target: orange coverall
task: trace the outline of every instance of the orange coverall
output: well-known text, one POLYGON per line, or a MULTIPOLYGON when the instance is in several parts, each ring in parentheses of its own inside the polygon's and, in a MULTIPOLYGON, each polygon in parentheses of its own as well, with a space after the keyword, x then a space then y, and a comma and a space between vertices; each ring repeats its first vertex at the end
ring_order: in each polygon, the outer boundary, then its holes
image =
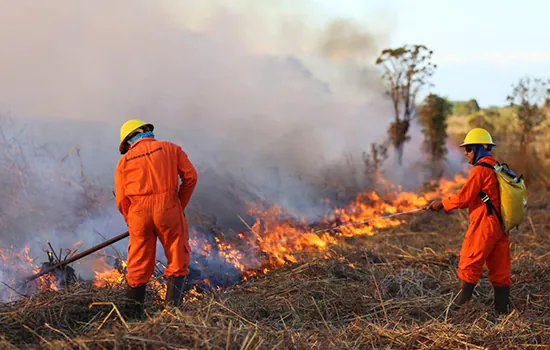
POLYGON ((137 287, 146 283, 152 275, 155 266, 156 244, 156 237, 158 237, 164 249, 168 262, 165 271, 165 277, 176 277, 188 275, 191 249, 189 243, 188 227, 184 212, 196 185, 198 177, 196 170, 181 147, 172 143, 151 138, 144 138, 137 141, 118 162, 115 174, 115 182, 116 204, 128 226, 129 240, 126 282, 132 287, 137 287), (181 177, 182 183, 178 184, 181 177))
MULTIPOLYGON (((470 224, 464 238, 460 254, 460 259, 457 272, 460 279, 476 285, 483 272, 483 264, 487 265, 488 277, 494 287, 503 287, 511 285, 510 271, 511 265, 511 256, 509 246, 509 236, 504 233, 496 212, 489 216, 487 206, 478 195, 481 190, 488 195, 496 210, 500 211, 499 187, 497 177, 493 170, 482 166, 474 166, 470 172, 465 184, 458 193, 442 200, 445 211, 468 208, 469 212, 470 224)), ((496 160, 489 155, 480 159, 477 163, 486 163, 492 166, 496 165, 496 160)))

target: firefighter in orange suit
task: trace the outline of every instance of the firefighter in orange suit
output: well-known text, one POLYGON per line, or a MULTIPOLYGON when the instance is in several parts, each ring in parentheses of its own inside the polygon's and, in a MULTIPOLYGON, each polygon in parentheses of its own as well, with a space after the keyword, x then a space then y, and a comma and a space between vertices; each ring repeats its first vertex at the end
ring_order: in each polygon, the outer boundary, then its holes
POLYGON ((184 211, 189 202, 197 182, 198 176, 194 167, 181 147, 169 142, 156 140, 153 133, 154 126, 133 118, 124 123, 120 130, 120 143, 119 150, 122 155, 118 163, 114 177, 116 204, 128 225, 129 241, 126 279, 128 284, 127 296, 135 302, 133 310, 138 318, 142 316, 146 284, 152 275, 155 265, 156 241, 158 236, 168 261, 165 272, 168 282, 165 301, 167 305, 180 305, 182 301, 182 293, 190 261, 190 250, 187 222, 184 211))
POLYGON ((436 200, 429 205, 428 210, 439 211, 443 209, 447 212, 456 209, 469 209, 470 224, 464 238, 460 254, 460 258, 457 272, 460 279, 460 291, 455 300, 455 304, 462 305, 471 299, 474 289, 482 274, 484 264, 488 272, 488 277, 494 288, 494 305, 497 313, 508 313, 510 309, 509 293, 511 282, 510 274, 511 264, 511 257, 509 245, 509 237, 503 230, 500 217, 500 204, 498 180, 493 170, 486 166, 474 166, 484 163, 494 167, 496 160, 490 155, 490 150, 495 145, 489 132, 480 128, 475 128, 468 133, 462 145, 464 152, 470 164, 474 165, 462 189, 457 193, 442 200, 436 200))

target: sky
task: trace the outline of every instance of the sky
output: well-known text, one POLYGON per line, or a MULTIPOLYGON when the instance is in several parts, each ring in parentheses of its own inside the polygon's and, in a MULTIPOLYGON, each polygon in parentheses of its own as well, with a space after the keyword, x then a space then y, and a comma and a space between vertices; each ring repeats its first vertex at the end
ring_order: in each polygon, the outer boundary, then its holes
POLYGON ((371 23, 380 21, 380 13, 384 13, 391 26, 389 37, 389 43, 392 47, 407 44, 423 44, 434 51, 433 60, 438 66, 432 81, 435 85, 432 91, 454 100, 462 100, 476 98, 482 107, 505 104, 506 95, 511 91, 511 85, 525 75, 550 79, 550 33, 547 22, 550 11, 550 2, 541 0, 510 1, 484 0, 441 1, 433 0, 379 0, 375 1, 361 0, 317 0, 319 9, 327 13, 338 13, 344 16, 350 16, 363 23, 371 23))

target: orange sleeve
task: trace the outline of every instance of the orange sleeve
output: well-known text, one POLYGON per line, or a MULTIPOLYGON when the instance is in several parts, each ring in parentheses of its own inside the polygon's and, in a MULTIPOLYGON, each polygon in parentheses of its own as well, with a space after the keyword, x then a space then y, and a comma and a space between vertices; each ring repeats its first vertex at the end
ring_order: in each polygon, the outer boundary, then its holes
POLYGON ((196 170, 188 158, 187 154, 179 146, 177 150, 178 154, 178 174, 182 181, 181 185, 180 185, 178 194, 181 205, 184 210, 187 206, 189 202, 195 187, 198 179, 198 175, 196 170))
POLYGON ((456 209, 462 209, 467 208, 473 199, 478 196, 479 192, 481 191, 482 185, 481 167, 474 167, 471 171, 465 183, 461 189, 455 194, 443 199, 442 203, 446 212, 456 209))
POLYGON ((124 185, 123 174, 121 170, 121 161, 119 161, 115 173, 115 180, 114 178, 115 186, 115 199, 117 207, 125 219, 125 221, 131 204, 129 198, 125 194, 125 189, 124 185))

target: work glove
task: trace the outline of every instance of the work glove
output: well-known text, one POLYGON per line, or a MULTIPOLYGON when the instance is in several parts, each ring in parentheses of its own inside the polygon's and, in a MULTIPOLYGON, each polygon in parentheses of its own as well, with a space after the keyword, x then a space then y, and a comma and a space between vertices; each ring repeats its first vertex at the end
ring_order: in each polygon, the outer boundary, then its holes
POLYGON ((430 203, 426 209, 430 211, 439 211, 443 209, 444 208, 441 200, 434 200, 434 201, 430 203))

